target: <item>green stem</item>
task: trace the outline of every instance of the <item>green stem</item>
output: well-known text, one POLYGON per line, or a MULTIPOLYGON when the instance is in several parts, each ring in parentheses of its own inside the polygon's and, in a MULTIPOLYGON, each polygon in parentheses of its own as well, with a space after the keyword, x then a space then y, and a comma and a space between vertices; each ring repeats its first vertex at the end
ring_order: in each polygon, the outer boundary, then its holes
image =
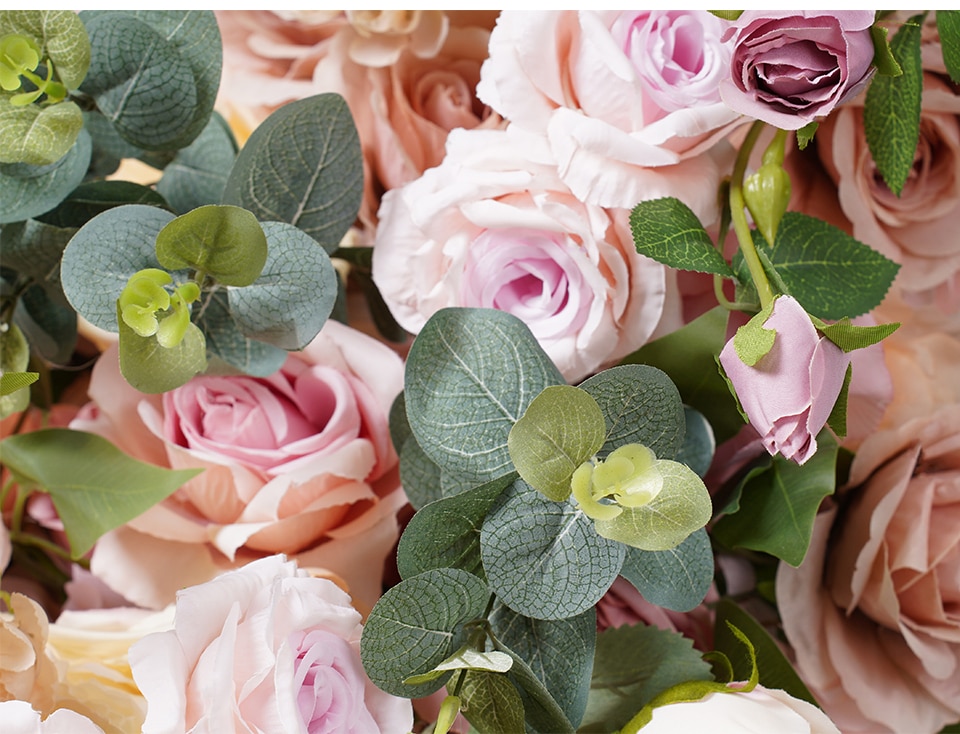
POLYGON ((745 171, 752 151, 765 124, 759 120, 754 122, 746 136, 738 154, 730 184, 730 205, 732 222, 739 246, 759 296, 761 308, 765 308, 775 297, 766 275, 754 244, 745 213, 745 202, 743 196, 743 184, 745 171))
POLYGON ((20 532, 10 534, 11 542, 24 546, 32 546, 41 549, 49 555, 57 556, 73 563, 77 563, 82 566, 88 567, 88 562, 84 559, 75 559, 71 556, 70 552, 59 545, 46 539, 27 533, 20 532))

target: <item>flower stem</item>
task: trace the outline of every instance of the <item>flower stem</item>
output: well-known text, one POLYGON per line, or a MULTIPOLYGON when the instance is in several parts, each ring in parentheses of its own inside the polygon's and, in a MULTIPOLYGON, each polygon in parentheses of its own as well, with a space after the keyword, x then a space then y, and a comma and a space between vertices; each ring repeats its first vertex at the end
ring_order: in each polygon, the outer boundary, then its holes
POLYGON ((762 309, 774 300, 774 294, 766 275, 754 244, 745 213, 745 202, 743 196, 743 184, 745 171, 752 151, 765 124, 759 120, 754 122, 746 136, 738 154, 730 184, 730 205, 732 222, 739 246, 759 296, 762 309))

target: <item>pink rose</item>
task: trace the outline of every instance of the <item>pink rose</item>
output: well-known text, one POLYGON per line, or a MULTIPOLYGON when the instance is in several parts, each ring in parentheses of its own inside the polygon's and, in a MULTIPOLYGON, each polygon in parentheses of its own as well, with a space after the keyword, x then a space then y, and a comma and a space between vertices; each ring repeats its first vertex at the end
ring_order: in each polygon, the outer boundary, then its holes
POLYGON ((86 717, 69 709, 58 709, 42 720, 40 712, 33 709, 28 702, 17 700, 0 701, 0 718, 4 723, 4 734, 104 734, 103 730, 86 717))
POLYGON ((730 75, 720 82, 720 93, 725 103, 738 112, 787 130, 795 130, 827 116, 838 105, 861 92, 870 78, 874 49, 869 29, 874 20, 874 11, 763 11, 747 10, 724 32, 723 39, 734 43, 730 75))
POLYGON ((576 197, 591 204, 629 208, 641 201, 670 195, 685 201, 707 225, 717 217, 717 187, 732 150, 726 144, 715 146, 737 123, 738 115, 722 104, 717 93, 718 80, 728 70, 730 47, 720 39, 724 24, 707 11, 504 11, 490 39, 490 58, 483 66, 477 95, 510 122, 547 138, 560 169, 560 176, 576 197))
POLYGON ((642 727, 643 734, 674 734, 678 732, 692 732, 709 731, 713 734, 770 734, 774 732, 789 732, 793 734, 841 734, 839 730, 821 710, 807 702, 793 697, 781 690, 758 686, 748 692, 713 692, 696 701, 684 701, 654 708, 652 720, 642 727))
POLYGON ((736 353, 733 338, 727 342, 719 357, 723 369, 733 385, 740 403, 751 424, 761 436, 764 446, 771 455, 779 453, 799 464, 805 463, 817 450, 816 435, 824 426, 840 393, 850 358, 841 349, 817 332, 802 306, 790 296, 779 296, 763 328, 777 332, 773 347, 753 366, 746 365, 736 353))
POLYGON ((371 606, 379 598, 383 563, 398 535, 396 512, 405 500, 398 478, 397 456, 389 437, 387 416, 392 401, 402 388, 403 362, 390 348, 372 338, 332 320, 302 352, 292 352, 281 369, 268 378, 205 375, 159 397, 137 393, 119 376, 116 351, 107 351, 96 364, 90 389, 91 407, 71 426, 104 435, 133 457, 163 466, 204 468, 203 472, 161 503, 99 540, 93 552, 90 569, 111 587, 140 606, 160 607, 172 602, 177 588, 206 581, 223 570, 279 551, 296 556, 302 565, 325 568, 342 577, 360 604, 371 606))
POLYGON ((455 131, 448 142, 448 153, 442 164, 406 186, 389 192, 384 198, 373 256, 373 278, 399 324, 416 334, 431 315, 442 308, 454 306, 494 308, 511 313, 525 322, 567 379, 577 380, 633 351, 648 340, 665 315, 665 267, 637 254, 624 210, 610 211, 578 201, 560 182, 545 140, 515 128, 504 131, 455 131))
POLYGON ((787 638, 795 650, 797 670, 828 713, 847 732, 937 732, 945 725, 960 720, 960 620, 955 612, 960 595, 960 486, 960 405, 954 404, 871 436, 861 446, 853 462, 848 488, 839 498, 840 506, 818 516, 808 554, 799 568, 779 564, 776 592, 787 638))
POLYGON ((314 578, 280 555, 260 559, 203 584, 179 591, 173 630, 148 635, 131 647, 129 655, 134 678, 148 702, 144 733, 257 731, 391 733, 402 734, 411 730, 413 719, 410 701, 381 692, 367 677, 360 661, 361 615, 351 606, 349 597, 330 580, 314 578))

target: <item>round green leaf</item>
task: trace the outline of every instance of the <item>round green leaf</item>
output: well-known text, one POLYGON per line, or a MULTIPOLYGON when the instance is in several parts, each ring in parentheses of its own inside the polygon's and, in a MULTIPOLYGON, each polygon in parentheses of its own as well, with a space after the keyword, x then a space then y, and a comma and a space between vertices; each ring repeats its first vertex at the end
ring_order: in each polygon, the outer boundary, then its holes
POLYGON ((368 618, 361 637, 360 654, 366 672, 375 685, 393 695, 414 698, 428 695, 442 686, 448 675, 417 685, 405 684, 404 679, 431 671, 464 643, 463 623, 482 617, 489 592, 485 584, 473 574, 457 569, 434 569, 402 581, 388 590, 375 605, 368 618))
POLYGON ((156 239, 156 253, 158 262, 168 270, 194 270, 212 277, 221 285, 248 286, 260 276, 267 258, 267 240, 263 229, 252 213, 238 207, 206 205, 176 218, 163 227, 156 239))
POLYGON ((508 434, 508 448, 510 456, 520 475, 526 482, 552 500, 563 501, 571 494, 570 479, 577 468, 603 447, 606 433, 604 416, 594 398, 579 388, 566 385, 556 385, 545 388, 531 403, 508 434))
MULTIPOLYGON (((15 324, 10 324, 6 330, 0 331, 0 374, 21 373, 25 371, 29 361, 30 348, 20 329, 15 324)), ((29 404, 30 394, 28 390, 19 390, 8 394, 0 395, 0 417, 5 417, 12 413, 24 410, 29 404)))
POLYGON ((709 537, 705 528, 695 531, 675 548, 662 551, 646 551, 631 547, 627 549, 626 557, 620 574, 630 582, 651 604, 677 611, 687 612, 702 602, 712 583, 714 575, 714 559, 709 537))
POLYGON ((505 490, 483 523, 480 536, 481 558, 492 590, 502 602, 518 613, 538 619, 561 619, 578 615, 594 605, 609 588, 618 574, 624 558, 625 546, 597 535, 592 523, 572 501, 559 503, 550 500, 521 480, 505 490))
POLYGON ((72 100, 49 106, 36 105, 14 106, 8 97, 2 96, 0 100, 0 163, 22 163, 41 166, 53 163, 63 158, 73 146, 83 126, 83 116, 79 107, 72 100))
MULTIPOLYGON (((246 287, 228 289, 230 310, 244 336, 287 350, 302 349, 314 339, 330 315, 337 297, 338 285, 336 272, 328 255, 310 236, 294 226, 280 222, 264 222, 262 226, 268 248, 265 265, 256 281, 246 287)), ((222 209, 236 209, 232 207, 218 207, 222 209)))
POLYGON ((140 337, 118 314, 119 334, 119 358, 121 373, 131 386, 144 393, 162 393, 181 386, 207 367, 204 333, 194 324, 189 324, 183 338, 175 347, 162 347, 156 336, 140 337))
POLYGON ((53 63, 57 78, 69 89, 77 89, 85 77, 90 63, 91 45, 84 25, 76 13, 68 10, 2 10, 0 14, 0 28, 5 33, 15 33, 29 37, 53 63))
POLYGON ((140 205, 126 205, 110 209, 96 216, 76 232, 64 251, 61 266, 61 280, 64 292, 71 305, 88 321, 101 329, 118 332, 116 302, 130 277, 135 273, 146 268, 159 268, 154 243, 160 230, 175 217, 170 213, 152 206, 140 205))

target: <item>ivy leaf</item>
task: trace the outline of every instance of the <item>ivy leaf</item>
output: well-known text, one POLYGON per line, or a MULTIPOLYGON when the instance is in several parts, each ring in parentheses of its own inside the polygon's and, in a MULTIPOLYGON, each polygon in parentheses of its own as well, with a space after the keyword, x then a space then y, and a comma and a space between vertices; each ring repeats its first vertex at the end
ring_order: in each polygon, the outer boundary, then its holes
POLYGON ((623 545, 599 536, 592 523, 573 502, 553 502, 521 480, 517 481, 503 492, 483 523, 480 538, 482 560, 492 592, 514 611, 533 618, 557 620, 578 615, 594 605, 610 587, 622 566, 625 549, 623 545))
POLYGON ((693 641, 677 633, 661 630, 655 627, 638 624, 608 629, 598 635, 593 674, 586 712, 578 731, 584 734, 603 734, 618 730, 657 695, 678 684, 688 681, 712 681, 710 667, 693 647, 693 641))
POLYGON ((727 514, 713 526, 712 537, 728 547, 740 547, 769 553, 797 567, 801 563, 808 547, 816 514, 823 498, 834 492, 838 447, 828 430, 824 430, 817 436, 818 450, 802 467, 779 456, 773 457, 768 469, 751 472, 740 486, 739 493, 726 509, 727 514))
POLYGON ((404 387, 407 418, 421 448, 443 470, 452 474, 468 474, 482 482, 508 473, 514 469, 507 445, 510 430, 532 401, 546 386, 565 383, 562 376, 524 323, 507 312, 489 309, 448 308, 440 310, 429 319, 412 345, 407 360, 404 387))
POLYGON ((461 711, 465 717, 479 732, 524 732, 524 707, 517 689, 505 674, 481 670, 470 670, 465 673, 460 693, 463 703, 461 711))
POLYGON ((695 531, 675 548, 662 551, 646 551, 631 547, 627 549, 625 560, 620 574, 640 592, 646 601, 654 605, 681 612, 689 611, 702 602, 708 592, 714 576, 714 559, 709 537, 705 529, 701 528, 695 531))
POLYGON ((960 10, 936 10, 936 22, 941 45, 943 62, 952 81, 956 84, 960 84, 960 10))
POLYGON ((480 555, 480 534, 483 521, 492 506, 504 489, 516 480, 518 474, 514 472, 456 496, 440 499, 424 506, 411 518, 400 539, 397 550, 397 568, 402 578, 409 578, 430 569, 448 567, 463 569, 481 578, 485 578, 480 555))
POLYGON ((63 521, 73 558, 79 558, 86 554, 103 534, 133 519, 171 494, 186 481, 203 471, 198 469, 170 470, 134 460, 103 438, 94 434, 60 428, 50 428, 28 433, 11 436, 1 442, 5 464, 22 486, 37 486, 50 495, 59 517, 63 521))
POLYGON ((671 197, 664 198, 641 202, 631 212, 630 223, 636 248, 639 253, 676 269, 710 273, 728 277, 734 276, 731 269, 696 216, 681 200, 671 197))
POLYGON ((229 175, 223 194, 223 203, 238 205, 251 211, 262 221, 283 221, 298 227, 322 244, 328 253, 332 253, 357 216, 363 193, 362 155, 357 131, 345 101, 338 94, 326 93, 285 104, 274 112, 256 128, 241 150, 229 175))
POLYGON ((425 683, 412 685, 402 682, 411 676, 427 673, 447 658, 465 642, 463 623, 482 617, 488 594, 486 585, 475 576, 465 571, 447 568, 430 570, 401 582, 387 590, 371 611, 363 630, 360 643, 360 655, 366 673, 377 687, 396 696, 416 698, 428 695, 442 687, 450 673, 425 683))
POLYGON ((200 135, 188 146, 178 151, 175 157, 164 169, 163 174, 156 186, 157 190, 170 204, 177 213, 184 213, 201 206, 220 203, 229 172, 237 157, 237 144, 228 125, 219 113, 214 112, 200 135))
POLYGON ((923 71, 920 52, 921 30, 925 14, 913 16, 901 26, 890 43, 890 51, 903 72, 897 76, 878 75, 872 81, 866 92, 863 117, 864 134, 873 159, 886 184, 893 193, 899 196, 912 168, 919 138, 923 71))
POLYGON ((508 448, 511 459, 523 480, 552 500, 563 501, 571 494, 570 480, 575 470, 603 447, 605 436, 605 419, 596 400, 585 391, 566 385, 547 386, 530 404, 511 429, 508 436, 508 448))

